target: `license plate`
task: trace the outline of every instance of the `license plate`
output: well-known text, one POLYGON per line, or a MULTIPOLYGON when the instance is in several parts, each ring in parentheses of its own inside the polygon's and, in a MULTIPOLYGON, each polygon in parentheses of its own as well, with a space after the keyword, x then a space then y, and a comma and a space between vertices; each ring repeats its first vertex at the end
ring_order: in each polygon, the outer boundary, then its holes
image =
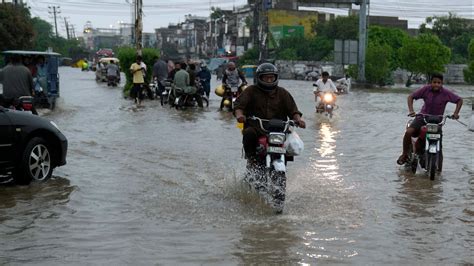
POLYGON ((273 153, 284 154, 286 153, 286 148, 282 147, 270 146, 267 148, 267 152, 269 153, 273 153))
POLYGON ((428 139, 440 139, 441 138, 441 134, 429 134, 427 135, 428 139))

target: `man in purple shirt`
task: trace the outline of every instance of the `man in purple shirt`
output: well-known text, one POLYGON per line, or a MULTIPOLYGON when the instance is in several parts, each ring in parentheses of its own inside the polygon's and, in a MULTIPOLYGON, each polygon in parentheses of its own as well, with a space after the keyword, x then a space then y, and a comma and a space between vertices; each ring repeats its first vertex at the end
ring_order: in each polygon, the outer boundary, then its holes
MULTIPOLYGON (((439 74, 433 74, 431 80, 431 84, 423 87, 417 90, 410 95, 409 95, 407 100, 409 112, 409 116, 415 117, 416 115, 413 108, 413 100, 424 99, 424 104, 421 110, 420 114, 433 115, 438 115, 442 116, 444 114, 445 108, 448 102, 454 103, 456 104, 456 108, 452 116, 453 119, 459 119, 459 112, 464 101, 458 95, 443 87, 443 75, 439 74)), ((398 158, 397 163, 400 165, 404 164, 408 158, 408 153, 411 143, 411 137, 418 137, 421 127, 426 124, 421 116, 417 116, 406 130, 403 140, 403 150, 402 155, 398 158)))

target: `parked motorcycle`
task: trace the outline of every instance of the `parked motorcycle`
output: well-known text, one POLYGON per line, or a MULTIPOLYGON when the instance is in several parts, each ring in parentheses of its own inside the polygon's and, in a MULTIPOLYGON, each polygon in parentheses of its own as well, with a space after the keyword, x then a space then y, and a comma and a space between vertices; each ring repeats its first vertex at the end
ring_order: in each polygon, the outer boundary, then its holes
MULTIPOLYGON (((419 136, 415 138, 412 138, 412 144, 409 151, 409 157, 404 167, 411 169, 412 173, 416 173, 418 165, 427 171, 431 180, 434 180, 436 171, 441 171, 442 169, 443 158, 442 147, 442 128, 445 123, 447 118, 453 118, 450 116, 436 116, 420 114, 420 115, 426 124, 421 128, 419 136)), ((407 129, 411 122, 414 120, 409 120, 407 124, 407 129)))
POLYGON ((284 145, 288 135, 296 123, 292 120, 285 121, 276 119, 267 120, 256 117, 249 117, 248 119, 257 122, 261 130, 266 133, 258 139, 258 143, 256 161, 249 160, 247 163, 247 173, 244 180, 260 193, 270 196, 274 210, 278 213, 282 212, 284 205, 286 189, 286 167, 287 161, 293 161, 293 156, 287 155, 287 149, 284 145))

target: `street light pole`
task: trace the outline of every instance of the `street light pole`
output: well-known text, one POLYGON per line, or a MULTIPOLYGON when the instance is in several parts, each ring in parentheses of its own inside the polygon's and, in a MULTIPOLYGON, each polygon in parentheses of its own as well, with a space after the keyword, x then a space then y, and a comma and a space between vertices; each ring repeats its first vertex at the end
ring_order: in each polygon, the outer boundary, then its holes
POLYGON ((359 81, 363 83, 364 82, 366 81, 365 76, 365 66, 366 54, 367 32, 367 1, 369 0, 361 0, 359 14, 359 47, 358 62, 359 60, 358 69, 358 77, 359 81))

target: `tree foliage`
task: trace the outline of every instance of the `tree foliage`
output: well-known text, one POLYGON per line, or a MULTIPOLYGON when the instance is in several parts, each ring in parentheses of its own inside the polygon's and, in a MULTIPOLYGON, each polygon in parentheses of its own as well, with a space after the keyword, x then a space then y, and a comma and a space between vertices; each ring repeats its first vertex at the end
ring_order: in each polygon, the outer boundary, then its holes
POLYGON ((469 44, 468 48, 469 56, 469 61, 468 68, 464 69, 463 73, 464 75, 464 79, 467 83, 472 84, 474 84, 474 39, 472 39, 469 44))
POLYGON ((468 52, 467 50, 470 40, 474 38, 474 25, 467 19, 459 17, 452 13, 447 16, 435 16, 426 18, 426 21, 420 27, 420 33, 430 33, 438 36, 444 45, 448 46, 452 51, 452 61, 458 63, 462 63, 467 61, 468 52))
POLYGON ((381 86, 386 85, 388 77, 389 77, 391 72, 390 65, 390 60, 386 60, 392 57, 393 49, 387 44, 383 44, 375 42, 370 42, 368 45, 366 57, 366 78, 369 83, 377 84, 381 86))
POLYGON ((249 49, 239 58, 238 63, 240 66, 245 65, 254 65, 258 63, 259 55, 258 49, 256 48, 252 48, 250 49, 249 49))
POLYGON ((389 61, 390 69, 393 70, 402 66, 400 55, 400 49, 409 37, 407 33, 400 29, 382 27, 378 26, 370 26, 368 33, 368 39, 369 43, 371 43, 383 46, 384 45, 388 45, 391 49, 391 54, 390 58, 385 58, 389 61))
POLYGON ((349 39, 354 40, 358 39, 358 27, 359 21, 358 16, 349 16, 345 17, 343 16, 339 16, 334 19, 321 23, 313 24, 313 31, 315 31, 317 36, 325 37, 330 40, 340 39, 349 40, 349 39))
POLYGON ((292 37, 287 37, 280 40, 279 45, 275 52, 277 59, 288 60, 310 60, 317 61, 322 60, 328 57, 331 53, 333 49, 333 41, 323 37, 313 37, 291 36, 292 37))
POLYGON ((450 62, 451 50, 443 44, 437 36, 430 34, 422 34, 417 37, 407 39, 401 48, 400 52, 402 67, 415 75, 424 74, 428 77, 433 73, 438 72, 444 72, 444 65, 450 62))
POLYGON ((34 35, 33 27, 31 21, 29 10, 25 7, 21 5, 14 5, 10 3, 0 3, 0 51, 6 50, 17 49, 19 50, 32 48, 33 46, 32 40, 34 35))

